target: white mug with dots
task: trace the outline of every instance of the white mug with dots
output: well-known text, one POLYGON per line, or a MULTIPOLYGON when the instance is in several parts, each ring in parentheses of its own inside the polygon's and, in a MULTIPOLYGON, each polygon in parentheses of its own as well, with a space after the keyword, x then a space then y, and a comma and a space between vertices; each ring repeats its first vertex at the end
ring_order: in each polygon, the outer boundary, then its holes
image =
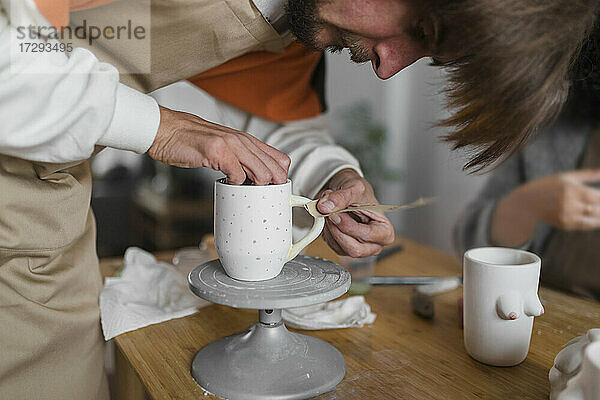
POLYGON ((215 182, 214 199, 214 218, 215 246, 225 272, 232 278, 247 281, 258 281, 272 279, 280 273, 285 263, 298 255, 303 249, 320 235, 325 222, 323 217, 316 217, 309 233, 296 243, 292 243, 292 207, 303 206, 312 200, 292 194, 292 183, 289 179, 285 184, 261 186, 251 185, 235 185, 227 184, 225 179, 220 179, 215 182))

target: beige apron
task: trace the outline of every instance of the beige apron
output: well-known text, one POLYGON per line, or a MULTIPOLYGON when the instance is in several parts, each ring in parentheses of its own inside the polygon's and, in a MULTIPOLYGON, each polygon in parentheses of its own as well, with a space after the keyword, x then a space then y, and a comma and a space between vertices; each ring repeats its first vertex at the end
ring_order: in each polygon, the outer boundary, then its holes
MULTIPOLYGON (((544 251, 541 275, 543 282, 552 286, 568 290, 600 301, 600 229, 588 231, 571 231, 555 230, 548 241, 544 251)), ((590 134, 580 168, 600 168, 600 127, 590 134)))
POLYGON ((98 298, 102 284, 95 249, 95 222, 90 208, 91 178, 88 162, 83 162, 66 165, 37 164, 11 157, 0 155, 0 399, 107 399, 108 394, 105 376, 103 372, 103 355, 104 345, 99 322, 98 298))
MULTIPOLYGON (((108 394, 103 368, 104 343, 100 332, 98 298, 102 285, 95 249, 95 224, 90 208, 91 177, 88 162, 59 165, 40 164, 0 155, 0 399, 26 399, 87 400, 107 398, 108 394)), ((194 75, 235 57, 256 50, 281 51, 291 40, 281 39, 248 0, 152 0, 152 75, 125 76, 123 81, 139 89, 148 91, 194 75)), ((108 23, 119 13, 136 13, 136 0, 121 0, 95 9, 75 13, 72 20, 94 16, 108 23)), ((100 59, 120 66, 136 62, 135 49, 127 48, 125 42, 115 41, 101 51, 94 46, 94 51, 100 59)))
MULTIPOLYGON (((282 38, 256 8, 251 0, 151 0, 150 53, 136 40, 98 40, 90 47, 86 39, 64 39, 63 42, 72 42, 74 47, 87 47, 101 60, 116 66, 121 73, 121 82, 144 92, 149 92, 177 81, 189 78, 234 58, 253 51, 262 51, 281 52, 294 40, 290 34, 282 38), (151 74, 131 74, 122 72, 144 71, 147 59, 151 61, 150 66, 151 74)), ((136 25, 142 25, 148 10, 146 1, 120 0, 96 8, 71 13, 70 23, 71 27, 94 25, 98 27, 116 26, 115 15, 125 15, 136 25)))

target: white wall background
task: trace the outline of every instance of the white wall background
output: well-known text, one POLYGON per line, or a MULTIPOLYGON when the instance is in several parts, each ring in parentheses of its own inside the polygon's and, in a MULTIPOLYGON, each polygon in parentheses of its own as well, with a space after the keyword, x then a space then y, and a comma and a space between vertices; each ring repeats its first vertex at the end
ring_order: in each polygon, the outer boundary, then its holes
POLYGON ((374 112, 374 118, 385 124, 388 132, 387 144, 384 155, 390 167, 399 167, 402 171, 402 178, 397 182, 390 182, 379 188, 380 202, 410 202, 420 197, 437 196, 437 201, 434 205, 390 215, 399 234, 446 251, 453 251, 452 238, 453 227, 460 213, 477 194, 486 177, 468 175, 461 170, 466 159, 456 152, 450 152, 448 143, 443 143, 440 138, 445 131, 432 127, 435 122, 444 117, 442 98, 439 94, 444 78, 439 69, 429 66, 427 60, 423 60, 404 70, 388 81, 381 81, 373 73, 370 64, 356 65, 348 62, 348 56, 345 52, 341 54, 328 54, 327 93, 333 131, 336 136, 344 134, 339 129, 339 112, 357 101, 366 101, 370 103, 374 112))

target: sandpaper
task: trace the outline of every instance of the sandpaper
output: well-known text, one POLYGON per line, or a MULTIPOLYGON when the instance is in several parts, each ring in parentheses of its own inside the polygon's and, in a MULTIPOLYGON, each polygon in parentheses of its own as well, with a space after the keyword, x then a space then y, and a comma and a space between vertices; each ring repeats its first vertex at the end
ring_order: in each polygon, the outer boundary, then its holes
POLYGON ((345 212, 364 211, 384 212, 404 210, 415 208, 431 204, 436 200, 433 196, 429 198, 420 198, 412 203, 399 205, 393 205, 373 204, 353 206, 327 214, 322 214, 318 211, 317 206, 318 200, 315 200, 304 205, 304 207, 312 216, 321 217, 329 216, 345 212))

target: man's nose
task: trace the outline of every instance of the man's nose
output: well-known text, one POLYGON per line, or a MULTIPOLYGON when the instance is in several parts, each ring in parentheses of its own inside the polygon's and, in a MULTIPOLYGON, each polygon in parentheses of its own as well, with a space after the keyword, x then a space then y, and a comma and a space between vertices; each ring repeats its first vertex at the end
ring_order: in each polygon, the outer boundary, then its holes
POLYGON ((422 58, 426 56, 426 53, 413 44, 400 40, 378 42, 373 49, 375 54, 372 64, 374 70, 377 76, 381 79, 388 79, 398 72, 422 58))

